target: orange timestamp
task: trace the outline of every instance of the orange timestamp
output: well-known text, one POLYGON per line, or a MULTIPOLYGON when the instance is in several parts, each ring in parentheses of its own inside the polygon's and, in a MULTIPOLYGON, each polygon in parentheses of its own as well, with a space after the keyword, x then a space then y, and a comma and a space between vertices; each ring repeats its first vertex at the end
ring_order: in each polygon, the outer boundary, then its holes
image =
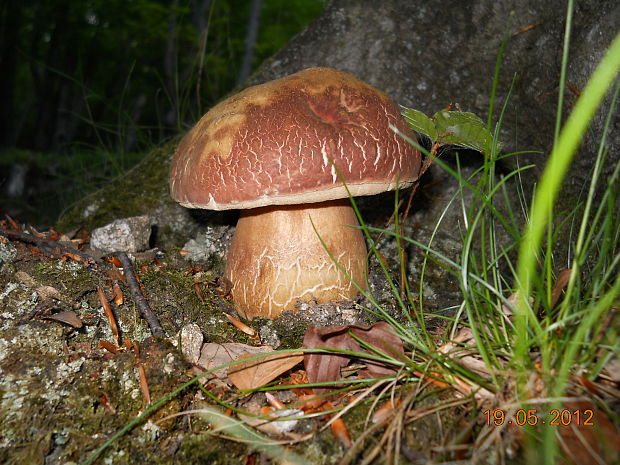
POLYGON ((593 419, 594 414, 593 410, 587 409, 583 410, 553 409, 548 412, 541 411, 536 409, 517 409, 508 416, 505 410, 499 409, 484 410, 485 421, 487 425, 492 426, 512 425, 525 426, 545 425, 558 426, 578 425, 587 426, 594 426, 593 419))

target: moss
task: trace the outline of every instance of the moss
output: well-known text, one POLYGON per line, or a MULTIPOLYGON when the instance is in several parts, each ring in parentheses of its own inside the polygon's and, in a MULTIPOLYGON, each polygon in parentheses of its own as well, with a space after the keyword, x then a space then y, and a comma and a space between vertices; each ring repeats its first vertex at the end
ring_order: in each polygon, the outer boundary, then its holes
POLYGON ((236 465, 244 462, 245 457, 250 453, 245 445, 217 438, 205 433, 201 433, 185 438, 176 456, 175 462, 190 465, 196 464, 225 465, 236 465))
MULTIPOLYGON (((84 401, 82 393, 84 388, 84 379, 79 373, 85 361, 67 362, 58 357, 52 349, 48 352, 45 348, 49 343, 42 344, 39 340, 37 343, 18 345, 13 348, 0 367, 5 376, 0 415, 3 420, 2 441, 10 447, 3 451, 7 458, 7 463, 43 463, 43 459, 53 447, 52 439, 64 429, 74 429, 77 421, 85 430, 94 434, 101 423, 97 420, 92 427, 92 404, 84 401), (23 454, 29 452, 43 454, 41 460, 25 460, 23 454), (23 360, 28 363, 11 363, 10 360, 23 360), (45 445, 40 451, 38 445, 45 445)), ((38 337, 43 341, 47 336, 44 332, 38 337)))
POLYGON ((61 231, 69 231, 82 227, 89 231, 119 218, 141 215, 145 212, 158 206, 162 200, 168 197, 168 176, 171 157, 180 138, 180 135, 152 151, 137 165, 110 182, 107 186, 89 195, 78 202, 62 215, 57 224, 57 228, 61 231))
POLYGON ((200 284, 205 300, 203 301, 199 298, 194 287, 195 282, 193 276, 172 268, 167 268, 156 271, 150 271, 142 274, 141 279, 149 298, 152 308, 156 309, 165 331, 170 335, 174 335, 184 326, 191 323, 197 324, 201 329, 205 338, 205 342, 214 342, 218 343, 233 342, 252 343, 249 337, 237 329, 229 322, 224 313, 234 313, 231 304, 215 293, 207 286, 200 284))
MULTIPOLYGON (((46 336, 31 338, 22 345, 16 344, 0 366, 4 376, 0 416, 3 420, 3 441, 11 446, 11 452, 3 450, 8 463, 42 463, 43 459, 22 461, 24 451, 36 452, 33 444, 46 443, 44 453, 49 454, 54 447, 50 442, 50 437, 63 447, 59 456, 66 460, 83 460, 86 454, 100 445, 102 440, 132 420, 146 405, 136 373, 137 360, 133 353, 125 352, 112 356, 98 351, 89 357, 77 357, 67 362, 62 351, 44 349, 48 345, 42 343, 46 336)), ((142 345, 141 356, 152 398, 161 398, 189 379, 188 366, 168 342, 151 339, 142 345)), ((158 454, 156 436, 140 427, 122 439, 114 446, 132 453, 126 457, 128 463, 139 463, 135 458, 139 454, 149 458, 148 463, 164 463, 156 459, 158 454)), ((154 422, 185 407, 184 397, 180 396, 165 405, 149 419, 154 422)), ((176 423, 170 421, 157 424, 157 434, 163 434, 176 423)), ((23 337, 30 333, 31 327, 5 334, 16 338, 18 332, 23 337)), ((52 332, 51 337, 59 341, 57 332, 52 332)))
MULTIPOLYGON (((280 345, 279 349, 295 349, 301 347, 307 327, 307 322, 301 319, 297 321, 293 319, 277 319, 268 321, 262 320, 263 324, 267 324, 271 325, 280 338, 280 345)), ((257 323, 261 321, 256 319, 257 323)))
MULTIPOLYGON (((27 248, 22 248, 18 259, 10 266, 3 266, 0 275, 0 290, 6 293, 2 300, 3 309, 0 339, 0 418, 3 426, 0 432, 0 463, 63 463, 69 460, 77 463, 102 444, 107 438, 133 419, 146 406, 137 375, 135 354, 128 351, 113 355, 98 347, 100 340, 113 341, 109 325, 101 311, 96 289, 98 285, 108 292, 110 287, 105 274, 106 266, 84 266, 80 263, 68 261, 52 261, 40 255, 32 256, 27 248), (86 325, 78 329, 55 322, 36 319, 18 325, 19 318, 31 312, 39 301, 34 290, 40 286, 51 286, 62 294, 59 309, 75 309, 86 325)), ((141 339, 141 362, 144 366, 152 399, 158 399, 171 392, 191 377, 190 368, 181 355, 170 343, 152 338, 143 339, 148 333, 130 298, 126 298, 125 303, 115 309, 123 337, 132 340, 141 339)), ((113 445, 109 455, 113 463, 171 463, 172 459, 162 460, 157 438, 178 424, 177 420, 159 423, 155 433, 140 426, 113 445)), ((193 392, 188 391, 172 399, 149 419, 155 421, 185 408, 193 392)))
POLYGON ((63 294, 75 301, 77 301, 86 294, 93 291, 97 285, 102 286, 103 282, 99 282, 90 270, 79 262, 69 261, 40 261, 27 266, 25 271, 40 285, 50 286, 56 288, 63 294))

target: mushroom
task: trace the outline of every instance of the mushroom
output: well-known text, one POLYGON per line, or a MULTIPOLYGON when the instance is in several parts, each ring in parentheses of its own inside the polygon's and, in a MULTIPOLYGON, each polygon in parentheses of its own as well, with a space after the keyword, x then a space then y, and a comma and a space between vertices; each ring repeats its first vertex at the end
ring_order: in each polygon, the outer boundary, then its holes
POLYGON ((328 68, 310 68, 283 78, 248 88, 214 106, 181 141, 173 159, 170 184, 172 197, 185 207, 217 210, 234 209, 242 210, 228 254, 225 275, 232 283, 232 298, 239 313, 250 319, 257 316, 275 318, 284 310, 294 310, 298 301, 330 302, 354 298, 359 293, 350 280, 367 289, 367 250, 347 190, 354 196, 370 195, 417 183, 421 168, 421 154, 394 132, 391 126, 412 137, 395 104, 383 93, 346 73, 328 68), (334 259, 344 268, 350 279, 337 266, 334 259))

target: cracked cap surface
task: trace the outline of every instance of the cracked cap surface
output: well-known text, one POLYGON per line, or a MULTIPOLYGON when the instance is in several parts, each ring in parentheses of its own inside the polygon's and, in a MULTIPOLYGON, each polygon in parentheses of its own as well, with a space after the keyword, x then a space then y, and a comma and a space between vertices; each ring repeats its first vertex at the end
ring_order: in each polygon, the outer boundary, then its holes
POLYGON ((382 92, 346 73, 328 68, 310 68, 286 77, 248 88, 213 107, 184 137, 178 147, 172 163, 170 184, 172 197, 186 207, 218 210, 254 208, 265 206, 311 203, 349 197, 338 173, 343 177, 352 195, 369 195, 409 186, 418 180, 421 163, 420 153, 392 130, 390 126, 413 138, 396 105, 382 92))

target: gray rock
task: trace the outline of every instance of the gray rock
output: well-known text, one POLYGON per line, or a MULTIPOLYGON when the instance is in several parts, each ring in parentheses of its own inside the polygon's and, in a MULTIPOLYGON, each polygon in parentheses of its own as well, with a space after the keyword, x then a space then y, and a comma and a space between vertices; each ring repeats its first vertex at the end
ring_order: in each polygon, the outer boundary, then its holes
POLYGON ((180 338, 181 350, 189 362, 196 364, 199 360, 204 338, 199 326, 193 323, 184 326, 180 332, 180 338))
MULTIPOLYGON (((331 66, 348 72, 384 91, 400 104, 432 113, 453 103, 486 119, 497 57, 503 38, 508 37, 500 72, 500 80, 494 114, 498 115, 513 83, 513 89, 504 114, 501 137, 506 152, 515 150, 540 152, 520 154, 519 164, 535 163, 537 169, 524 173, 525 192, 529 191, 543 168, 553 139, 566 10, 565 2, 558 0, 543 2, 536 0, 470 0, 465 8, 460 0, 430 2, 419 0, 379 0, 363 2, 356 0, 333 0, 323 14, 293 39, 247 81, 247 85, 257 84, 313 66, 331 66)), ((564 116, 568 114, 576 99, 575 90, 582 89, 616 33, 620 3, 608 0, 577 0, 574 12, 567 81, 570 87, 565 90, 564 116)), ((598 114, 570 171, 565 198, 571 206, 587 179, 606 115, 598 114)), ((149 209, 148 214, 156 214, 161 231, 189 232, 192 222, 181 207, 174 207, 169 201, 167 169, 159 170, 160 181, 151 184, 162 187, 155 195, 161 199, 160 205, 149 209)), ((616 114, 612 121, 608 145, 617 148, 620 136, 620 120, 616 114)), ((611 149, 605 171, 606 175, 620 159, 620 151, 611 149)), ((171 158, 144 161, 144 166, 168 164, 171 158)), ((167 238, 167 243, 178 242, 167 238)))
POLYGON ((12 244, 12 243, 7 240, 2 236, 0 239, 0 267, 5 263, 9 263, 15 258, 17 254, 17 250, 12 244))
POLYGON ((91 236, 90 246, 105 253, 124 252, 139 252, 147 249, 149 245, 149 240, 151 235, 152 219, 148 216, 139 216, 115 220, 107 225, 92 231, 91 236))
POLYGON ((186 242, 183 248, 188 253, 186 258, 191 261, 197 263, 206 263, 214 257, 217 261, 222 259, 229 245, 232 238, 232 231, 230 227, 224 226, 206 226, 204 230, 194 238, 186 242))

